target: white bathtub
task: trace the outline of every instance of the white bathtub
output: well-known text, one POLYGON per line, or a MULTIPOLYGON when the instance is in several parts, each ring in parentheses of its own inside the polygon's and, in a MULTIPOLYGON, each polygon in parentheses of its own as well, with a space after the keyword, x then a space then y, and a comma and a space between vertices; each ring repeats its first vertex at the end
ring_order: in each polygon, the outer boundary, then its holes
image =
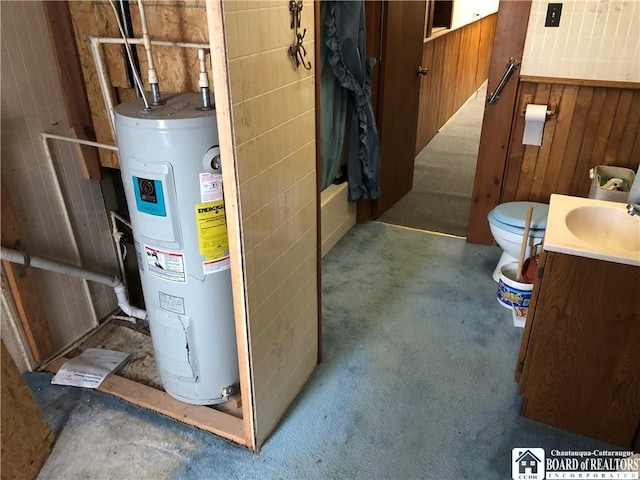
POLYGON ((323 258, 333 247, 348 231, 356 222, 356 204, 348 202, 348 184, 345 182, 339 185, 331 185, 321 192, 321 252, 323 258))

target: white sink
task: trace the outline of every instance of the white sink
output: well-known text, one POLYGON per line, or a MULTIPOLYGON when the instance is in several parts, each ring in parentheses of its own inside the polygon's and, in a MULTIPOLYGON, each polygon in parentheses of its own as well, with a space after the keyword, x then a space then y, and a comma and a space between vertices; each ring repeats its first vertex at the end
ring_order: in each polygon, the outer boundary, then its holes
POLYGON ((624 251, 640 251, 640 218, 631 216, 624 210, 619 208, 616 202, 613 207, 607 206, 586 206, 578 207, 568 212, 565 219, 566 225, 573 235, 596 247, 624 251))
POLYGON ((553 194, 551 198, 544 243, 545 250, 632 265, 640 265, 640 217, 629 215, 626 210, 626 204, 622 203, 553 194))

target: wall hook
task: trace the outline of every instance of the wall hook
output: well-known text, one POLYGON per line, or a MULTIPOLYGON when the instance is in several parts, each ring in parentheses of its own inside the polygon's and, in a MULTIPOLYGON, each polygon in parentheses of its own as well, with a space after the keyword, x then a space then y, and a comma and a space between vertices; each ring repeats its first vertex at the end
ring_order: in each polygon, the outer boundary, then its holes
POLYGON ((305 69, 310 70, 311 68, 311 62, 304 60, 307 54, 306 49, 303 45, 303 40, 306 33, 306 29, 304 29, 301 34, 299 30, 301 22, 301 14, 303 7, 303 0, 289 0, 289 8, 291 16, 291 24, 290 28, 294 30, 294 43, 289 48, 289 55, 291 56, 295 66, 297 69, 301 64, 305 69))

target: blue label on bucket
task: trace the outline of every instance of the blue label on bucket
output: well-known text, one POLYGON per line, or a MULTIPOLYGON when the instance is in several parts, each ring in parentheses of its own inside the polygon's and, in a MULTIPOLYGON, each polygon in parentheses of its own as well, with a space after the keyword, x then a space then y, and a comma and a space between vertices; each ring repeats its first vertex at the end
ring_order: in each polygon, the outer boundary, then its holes
POLYGON ((520 307, 525 308, 529 306, 532 290, 521 290, 505 284, 501 278, 498 284, 497 300, 501 303, 510 307, 520 307))

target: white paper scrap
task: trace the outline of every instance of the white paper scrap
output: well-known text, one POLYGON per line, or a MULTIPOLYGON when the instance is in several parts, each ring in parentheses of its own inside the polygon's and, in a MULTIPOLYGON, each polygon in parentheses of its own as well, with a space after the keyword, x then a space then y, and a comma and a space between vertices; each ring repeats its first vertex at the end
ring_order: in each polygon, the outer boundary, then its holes
POLYGON ((51 382, 53 384, 73 386, 88 388, 97 388, 109 374, 119 367, 131 354, 129 353, 97 348, 87 348, 84 352, 76 357, 69 360, 63 365, 53 378, 51 382))

